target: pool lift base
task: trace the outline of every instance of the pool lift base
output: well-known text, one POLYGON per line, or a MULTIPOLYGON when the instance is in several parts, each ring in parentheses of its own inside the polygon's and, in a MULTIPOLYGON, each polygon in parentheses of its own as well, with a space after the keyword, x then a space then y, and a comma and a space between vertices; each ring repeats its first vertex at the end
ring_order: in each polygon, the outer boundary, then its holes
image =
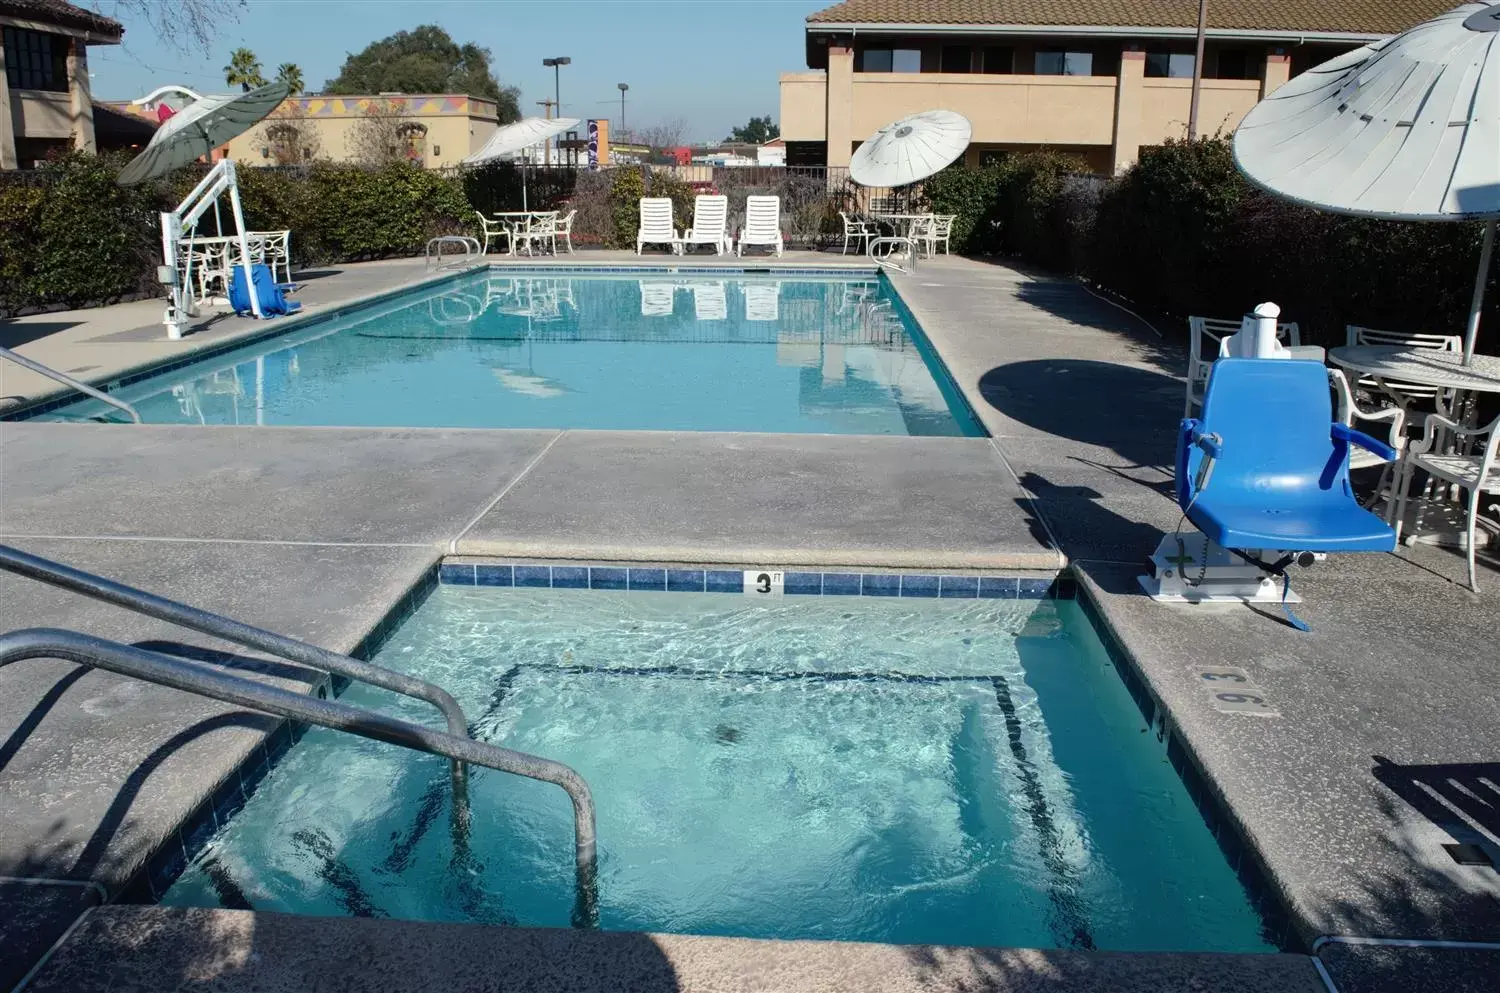
POLYGON ((1137 577, 1141 587, 1155 601, 1169 603, 1189 603, 1212 602, 1293 604, 1302 602, 1302 598, 1285 585, 1284 572, 1287 565, 1309 566, 1325 556, 1309 552, 1258 551, 1241 553, 1224 548, 1200 533, 1186 535, 1174 533, 1165 535, 1151 557, 1152 573, 1137 577))

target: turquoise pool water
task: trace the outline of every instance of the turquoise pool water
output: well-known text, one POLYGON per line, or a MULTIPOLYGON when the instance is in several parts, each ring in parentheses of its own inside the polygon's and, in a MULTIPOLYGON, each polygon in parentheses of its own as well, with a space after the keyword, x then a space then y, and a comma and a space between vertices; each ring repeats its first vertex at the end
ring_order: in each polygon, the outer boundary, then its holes
MULTIPOLYGON (((598 809, 600 922, 604 928, 734 936, 1114 949, 1271 950, 1259 917, 1078 606, 1070 601, 936 600, 806 597, 751 601, 739 595, 442 587, 397 632, 375 661, 437 681, 459 697, 478 737, 570 763, 590 782, 598 809)), ((448 767, 438 758, 312 729, 167 892, 166 904, 567 927, 573 900, 572 827, 568 801, 557 787, 474 769, 470 850, 457 852, 449 828, 448 767)), ((430 706, 355 686, 342 698, 432 724, 430 706)))
MULTIPOLYGON (((641 429, 911 435, 984 435, 885 280, 752 275, 521 275, 491 271, 460 278, 353 314, 313 323, 283 335, 114 389, 150 423, 194 424, 641 429)), ((43 414, 44 419, 119 418, 117 410, 87 399, 43 414)))

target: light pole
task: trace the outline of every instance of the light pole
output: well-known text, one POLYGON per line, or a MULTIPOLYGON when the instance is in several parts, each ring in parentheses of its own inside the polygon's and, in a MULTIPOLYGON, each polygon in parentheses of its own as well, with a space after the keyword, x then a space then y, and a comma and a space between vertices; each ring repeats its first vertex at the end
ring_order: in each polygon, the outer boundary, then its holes
POLYGON ((620 118, 620 135, 622 141, 626 132, 625 115, 626 92, 629 88, 627 83, 622 82, 617 84, 620 94, 621 117, 620 118))
MULTIPOLYGON (((571 57, 556 57, 554 58, 544 58, 541 63, 546 67, 554 68, 555 93, 554 100, 558 117, 562 116, 560 97, 560 67, 571 64, 571 57)), ((557 141, 558 159, 560 165, 562 161, 560 137, 554 140, 557 141)))

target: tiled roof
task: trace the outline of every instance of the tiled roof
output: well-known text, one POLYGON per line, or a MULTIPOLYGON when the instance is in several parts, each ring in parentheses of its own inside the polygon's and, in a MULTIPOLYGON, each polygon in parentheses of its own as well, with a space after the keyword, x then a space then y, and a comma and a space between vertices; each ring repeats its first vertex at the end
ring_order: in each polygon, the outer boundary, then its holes
POLYGON ((63 0, 0 0, 0 14, 45 23, 50 23, 82 29, 117 39, 123 34, 123 26, 117 21, 63 0))
MULTIPOLYGON (((808 23, 862 23, 984 25, 1095 26, 1159 28, 1196 28, 1198 0, 846 0, 809 16, 808 23)), ((1212 29, 1272 30, 1395 34, 1453 7, 1459 0, 1211 0, 1208 25, 1212 29)))

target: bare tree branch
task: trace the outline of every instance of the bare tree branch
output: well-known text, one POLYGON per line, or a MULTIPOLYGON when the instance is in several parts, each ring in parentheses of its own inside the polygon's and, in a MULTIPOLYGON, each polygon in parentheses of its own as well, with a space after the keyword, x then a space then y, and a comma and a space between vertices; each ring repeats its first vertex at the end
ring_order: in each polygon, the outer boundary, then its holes
MULTIPOLYGON (((226 24, 237 21, 241 10, 247 6, 247 0, 114 0, 112 15, 130 14, 140 18, 159 36, 181 49, 195 46, 205 54, 209 52, 211 45, 226 24)), ((96 9, 101 5, 95 0, 96 9)))

